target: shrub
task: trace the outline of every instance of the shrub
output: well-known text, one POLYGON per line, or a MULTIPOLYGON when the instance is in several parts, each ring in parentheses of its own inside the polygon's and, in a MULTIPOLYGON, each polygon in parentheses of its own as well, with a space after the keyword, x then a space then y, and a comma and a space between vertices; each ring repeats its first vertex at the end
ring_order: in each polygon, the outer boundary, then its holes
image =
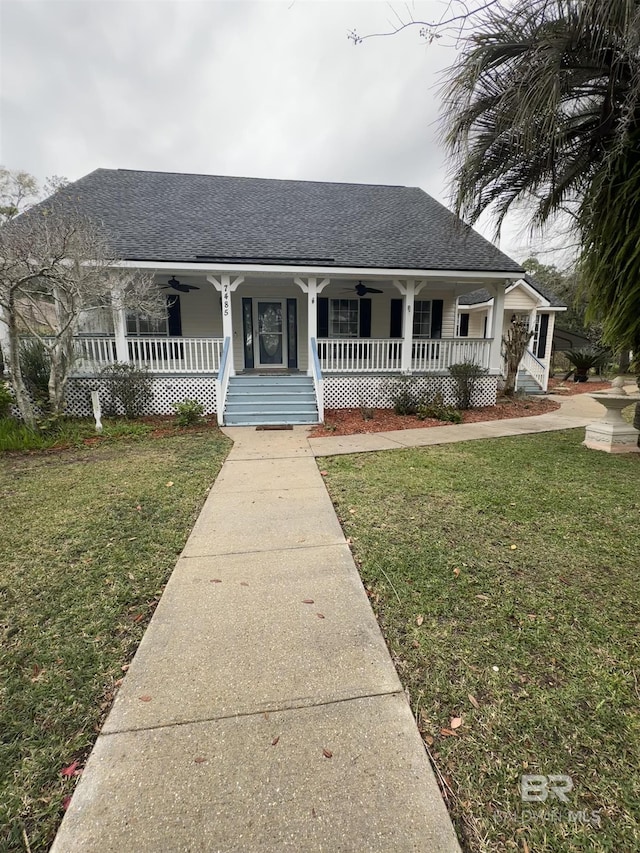
POLYGON ((42 342, 36 339, 31 339, 22 342, 20 348, 20 365, 24 382, 34 402, 40 409, 47 410, 49 406, 49 388, 50 358, 42 342))
POLYGON ((108 399, 105 409, 109 414, 115 414, 124 413, 125 417, 131 419, 144 414, 153 397, 153 378, 148 371, 127 363, 115 363, 103 369, 100 374, 108 399))
POLYGON ((481 378, 487 375, 488 370, 471 360, 465 360, 449 367, 449 372, 454 381, 457 406, 460 409, 465 410, 471 407, 473 398, 481 378))
POLYGON ((8 417, 10 414, 11 406, 13 402, 13 396, 7 383, 0 381, 0 419, 8 417))
POLYGON ((429 400, 423 400, 419 405, 417 411, 417 416, 419 420, 424 420, 430 418, 453 423, 462 423, 462 414, 453 406, 445 405, 442 393, 439 391, 429 400))
POLYGON ((575 382, 586 382, 588 378, 588 371, 592 368, 603 366, 608 357, 608 351, 592 347, 585 347, 573 350, 566 350, 564 355, 575 370, 575 374, 574 378, 575 382))
POLYGON ((394 412, 399 415, 415 415, 418 409, 419 401, 415 378, 410 376, 400 376, 388 381, 387 388, 392 404, 394 412))
POLYGON ((204 413, 204 409, 202 405, 195 400, 187 399, 182 402, 173 405, 176 415, 176 424, 182 427, 186 427, 194 425, 201 421, 204 413))

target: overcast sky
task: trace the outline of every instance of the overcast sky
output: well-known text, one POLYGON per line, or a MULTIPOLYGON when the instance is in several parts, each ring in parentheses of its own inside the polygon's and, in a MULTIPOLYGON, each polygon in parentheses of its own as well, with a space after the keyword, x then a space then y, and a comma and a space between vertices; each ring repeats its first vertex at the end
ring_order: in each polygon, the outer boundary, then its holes
MULTIPOLYGON (((73 180, 101 167, 418 186, 445 203, 450 202, 445 154, 439 138, 440 90, 443 71, 455 59, 455 48, 438 43, 426 46, 415 29, 355 46, 346 36, 355 27, 360 34, 388 30, 400 16, 407 20, 407 3, 306 0, 259 0, 255 2, 207 0, 0 0, 0 163, 8 168, 28 170, 40 179, 56 174, 73 180)), ((502 238, 501 248, 520 261, 529 253, 528 239, 512 227, 502 238)), ((414 18, 434 19, 446 8, 439 0, 409 3, 414 18)))

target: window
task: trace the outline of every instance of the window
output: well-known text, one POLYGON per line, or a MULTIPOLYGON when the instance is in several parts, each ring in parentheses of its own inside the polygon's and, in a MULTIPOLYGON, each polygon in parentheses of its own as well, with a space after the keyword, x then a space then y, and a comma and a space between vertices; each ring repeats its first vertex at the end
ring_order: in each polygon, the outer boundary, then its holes
POLYGON ((138 315, 131 313, 127 313, 126 322, 127 335, 134 336, 168 336, 167 318, 150 318, 144 315, 138 315))
POLYGON ((424 338, 431 338, 431 315, 432 304, 430 300, 415 300, 414 305, 413 330, 413 337, 424 338))
POLYGON ((329 336, 338 338, 345 337, 352 337, 357 338, 359 335, 359 300, 355 299, 331 299, 329 302, 329 336))
POLYGON ((466 312, 458 314, 457 320, 456 335, 458 337, 469 337, 469 313, 466 312))

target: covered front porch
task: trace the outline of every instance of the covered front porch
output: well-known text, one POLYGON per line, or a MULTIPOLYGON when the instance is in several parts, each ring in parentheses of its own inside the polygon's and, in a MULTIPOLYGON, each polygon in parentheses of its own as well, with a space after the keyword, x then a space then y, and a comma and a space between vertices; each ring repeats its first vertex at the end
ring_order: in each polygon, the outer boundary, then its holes
MULTIPOLYGON (((120 361, 132 364, 177 387, 200 387, 204 380, 215 384, 215 410, 223 423, 230 385, 234 393, 250 384, 230 380, 258 375, 272 378, 284 373, 307 376, 315 394, 315 419, 322 421, 324 406, 389 405, 382 390, 391 375, 412 374, 438 382, 424 385, 448 393, 449 366, 471 360, 487 371, 489 383, 482 405, 493 401, 502 364, 500 352, 502 310, 507 274, 435 271, 420 278, 382 273, 378 270, 328 271, 309 276, 296 269, 274 271, 261 268, 213 272, 197 264, 155 272, 155 280, 166 295, 166 317, 156 321, 118 311, 91 318, 75 341, 74 375, 79 379, 96 376, 106 366, 120 361), (479 337, 459 333, 458 298, 481 285, 490 291, 498 308, 479 337)), ((263 397, 255 405, 265 405, 263 397)))
MULTIPOLYGON (((225 339, 230 340, 227 361, 230 376, 250 371, 292 370, 312 374, 315 354, 322 374, 381 373, 445 373, 450 365, 468 359, 495 373, 500 371, 498 312, 495 323, 484 326, 482 335, 473 336, 456 334, 459 295, 478 287, 478 273, 465 284, 464 275, 436 274, 424 279, 383 278, 373 273, 365 278, 254 274, 210 274, 187 270, 165 276, 156 273, 156 281, 166 294, 166 317, 157 321, 116 311, 88 317, 75 341, 74 374, 81 376, 93 375, 113 362, 127 362, 161 375, 192 374, 216 375, 221 369, 225 339)), ((484 281, 498 300, 504 293, 504 281, 484 281)))

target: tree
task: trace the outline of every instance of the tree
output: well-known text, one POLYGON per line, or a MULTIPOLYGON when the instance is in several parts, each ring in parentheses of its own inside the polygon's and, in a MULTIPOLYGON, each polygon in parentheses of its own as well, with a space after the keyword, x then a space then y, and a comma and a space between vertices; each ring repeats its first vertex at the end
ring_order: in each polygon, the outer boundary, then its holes
MULTIPOLYGON (((35 178, 27 172, 20 170, 10 170, 0 165, 0 225, 11 220, 35 201, 39 194, 39 187, 35 178)), ((55 179, 59 181, 64 179, 55 179)))
POLYGON ((33 426, 36 421, 34 408, 24 383, 20 362, 20 334, 25 330, 44 345, 50 360, 49 403, 52 414, 63 413, 68 378, 73 359, 73 338, 81 317, 87 313, 110 305, 154 316, 163 315, 166 304, 151 276, 119 267, 108 234, 74 207, 73 201, 62 188, 52 198, 0 227, 0 311, 6 328, 5 357, 19 410, 26 423, 33 426))
POLYGON ((507 396, 513 396, 515 392, 515 387, 519 366, 527 348, 528 343, 534 332, 529 329, 527 322, 517 319, 512 321, 502 339, 503 349, 507 370, 503 392, 507 396))
POLYGON ((473 223, 486 211, 494 215, 497 232, 508 212, 527 207, 534 228, 564 219, 581 245, 580 275, 589 303, 587 319, 603 318, 603 339, 615 349, 631 348, 640 335, 640 2, 634 0, 529 0, 517 8, 492 3, 476 20, 476 30, 468 36, 446 90, 447 144, 455 163, 456 211, 473 223))

